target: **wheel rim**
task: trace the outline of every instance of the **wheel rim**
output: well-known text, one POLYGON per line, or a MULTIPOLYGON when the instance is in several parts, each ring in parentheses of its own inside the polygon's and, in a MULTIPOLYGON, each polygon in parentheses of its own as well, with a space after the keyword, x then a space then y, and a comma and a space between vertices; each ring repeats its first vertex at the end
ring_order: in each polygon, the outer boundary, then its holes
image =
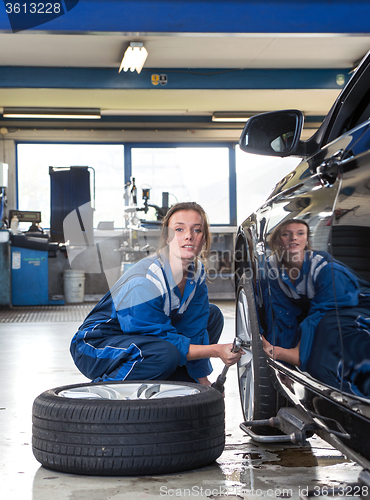
POLYGON ((100 399, 119 400, 156 399, 180 397, 198 394, 200 391, 195 387, 184 385, 175 385, 155 382, 154 384, 148 383, 108 384, 88 385, 70 388, 59 392, 58 396, 67 398, 80 399, 100 399))
POLYGON ((240 395, 243 413, 246 420, 252 420, 254 411, 254 378, 253 357, 251 344, 252 340, 252 335, 250 321, 249 310, 247 298, 245 291, 242 289, 239 294, 237 304, 236 329, 237 336, 241 338, 243 342, 243 348, 245 352, 238 363, 238 375, 240 395), (244 346, 249 346, 249 348, 244 346))

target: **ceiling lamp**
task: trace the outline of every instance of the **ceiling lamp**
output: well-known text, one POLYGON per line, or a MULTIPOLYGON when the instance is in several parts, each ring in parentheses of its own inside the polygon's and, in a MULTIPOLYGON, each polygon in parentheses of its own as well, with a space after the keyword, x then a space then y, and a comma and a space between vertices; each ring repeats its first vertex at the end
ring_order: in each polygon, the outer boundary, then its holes
POLYGON ((57 108, 35 107, 4 107, 2 114, 4 118, 20 118, 55 119, 101 119, 100 109, 96 108, 57 108))
POLYGON ((120 73, 122 69, 126 72, 129 68, 131 72, 136 70, 139 74, 142 69, 148 55, 147 51, 141 42, 131 42, 125 53, 120 66, 119 71, 120 73))
POLYGON ((255 114, 257 114, 258 113, 244 112, 214 112, 212 116, 212 121, 215 122, 247 122, 249 118, 255 114))

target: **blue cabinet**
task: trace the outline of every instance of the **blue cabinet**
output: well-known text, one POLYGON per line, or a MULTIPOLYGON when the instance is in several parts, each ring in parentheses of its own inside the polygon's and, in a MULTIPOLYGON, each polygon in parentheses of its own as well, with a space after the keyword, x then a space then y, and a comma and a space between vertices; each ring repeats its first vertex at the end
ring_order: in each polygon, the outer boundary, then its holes
POLYGON ((63 304, 65 301, 57 301, 49 300, 48 273, 49 243, 47 239, 41 238, 31 238, 24 235, 13 235, 11 249, 11 305, 16 306, 63 304))
POLYGON ((44 251, 25 248, 12 247, 11 254, 11 289, 12 305, 16 306, 25 305, 45 305, 49 303, 48 292, 48 252, 44 251))

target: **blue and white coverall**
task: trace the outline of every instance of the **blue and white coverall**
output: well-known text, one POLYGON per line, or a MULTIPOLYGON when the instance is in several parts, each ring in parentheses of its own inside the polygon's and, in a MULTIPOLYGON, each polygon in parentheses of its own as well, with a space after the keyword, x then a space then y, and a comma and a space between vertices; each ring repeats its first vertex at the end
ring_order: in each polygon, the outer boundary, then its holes
POLYGON ((217 307, 209 304, 205 270, 202 263, 198 260, 196 269, 193 262, 189 270, 183 297, 174 281, 168 261, 162 256, 155 255, 141 260, 129 269, 91 311, 72 339, 70 350, 76 366, 85 376, 94 381, 166 379, 181 380, 195 380, 208 375, 213 371, 209 359, 203 359, 190 361, 186 358, 190 344, 205 345, 218 342, 223 326, 223 315, 217 307))

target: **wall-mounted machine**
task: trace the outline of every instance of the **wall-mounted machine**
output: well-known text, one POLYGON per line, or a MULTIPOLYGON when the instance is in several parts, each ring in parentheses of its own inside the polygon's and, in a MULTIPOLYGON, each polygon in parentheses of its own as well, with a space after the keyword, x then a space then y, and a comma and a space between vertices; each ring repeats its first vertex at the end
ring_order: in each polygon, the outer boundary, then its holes
POLYGON ((11 221, 15 219, 20 223, 24 222, 27 223, 31 223, 31 224, 26 234, 34 233, 38 236, 42 236, 48 239, 48 235, 43 233, 43 232, 39 225, 41 222, 41 211, 31 211, 9 210, 9 220, 11 221))
POLYGON ((11 220, 15 218, 21 222, 26 222, 31 223, 29 230, 23 234, 11 234, 11 304, 14 306, 37 305, 64 304, 64 301, 49 300, 48 273, 48 262, 49 256, 55 256, 60 244, 49 242, 48 235, 43 233, 39 226, 41 219, 41 212, 10 210, 9 215, 11 220))

